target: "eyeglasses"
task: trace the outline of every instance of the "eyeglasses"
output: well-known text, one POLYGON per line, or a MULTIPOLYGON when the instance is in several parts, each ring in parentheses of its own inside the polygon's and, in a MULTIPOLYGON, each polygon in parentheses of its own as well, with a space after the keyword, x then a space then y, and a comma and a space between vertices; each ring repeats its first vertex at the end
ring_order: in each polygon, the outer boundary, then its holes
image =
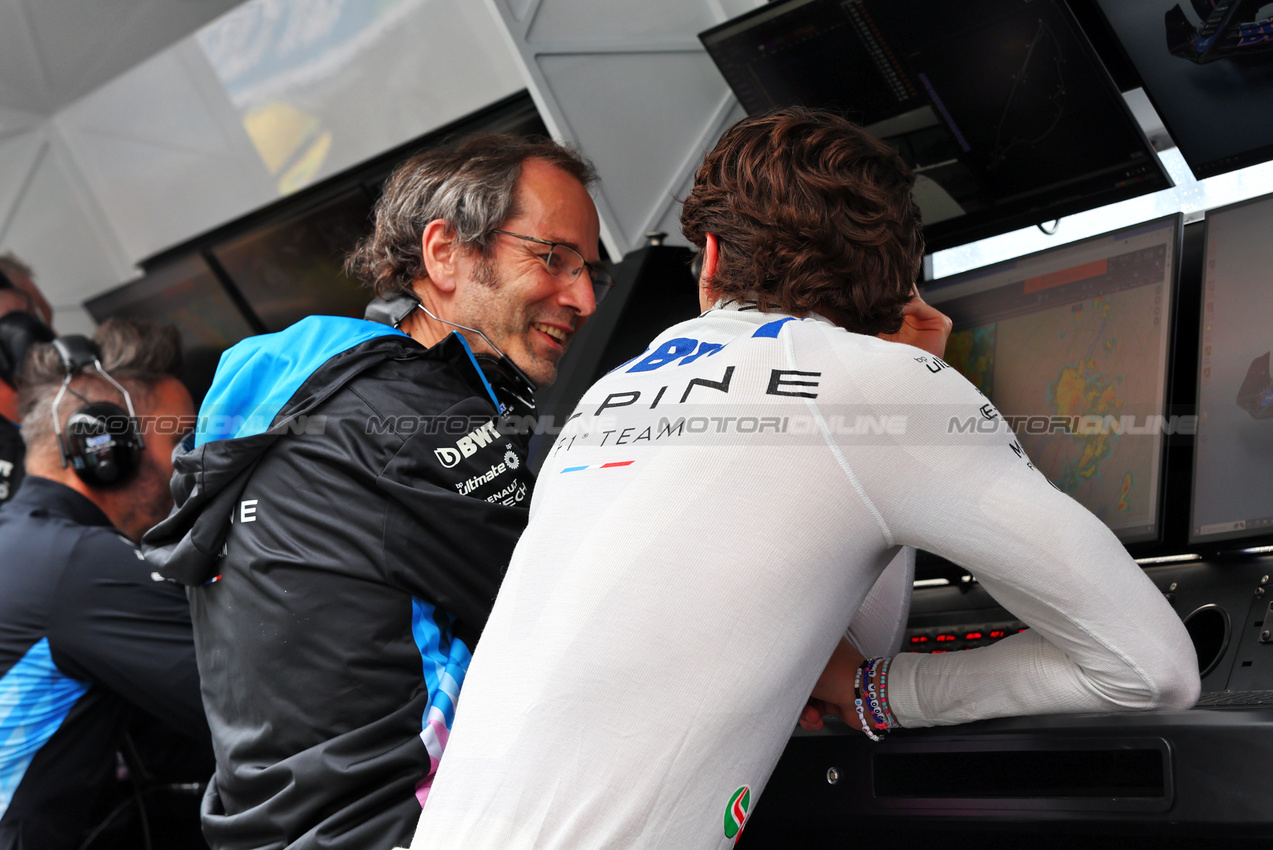
POLYGON ((586 271, 592 284, 595 303, 599 306, 614 286, 614 279, 608 271, 599 265, 587 262, 578 251, 566 244, 501 230, 493 230, 494 233, 510 236, 527 242, 548 246, 548 253, 539 255, 545 263, 549 273, 559 280, 568 284, 574 282, 582 271, 586 271))

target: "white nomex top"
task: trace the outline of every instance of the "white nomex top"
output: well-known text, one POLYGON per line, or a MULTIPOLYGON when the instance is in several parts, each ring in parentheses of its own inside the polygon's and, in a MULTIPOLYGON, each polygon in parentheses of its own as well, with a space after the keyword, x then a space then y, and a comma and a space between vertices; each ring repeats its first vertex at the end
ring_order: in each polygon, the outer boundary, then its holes
POLYGON ((1195 652, 1179 618, 1106 527, 1037 472, 987 399, 951 367, 916 348, 847 332, 820 317, 797 319, 731 303, 667 330, 638 358, 610 373, 587 392, 543 467, 520 542, 466 679, 455 725, 412 847, 463 850, 541 848, 726 848, 735 841, 729 817, 754 806, 838 637, 847 631, 866 655, 896 651, 909 602, 910 546, 936 552, 969 569, 995 598, 1032 628, 990 646, 946 655, 899 654, 889 672, 888 702, 903 726, 929 726, 1018 714, 1189 707, 1200 691, 1195 652))

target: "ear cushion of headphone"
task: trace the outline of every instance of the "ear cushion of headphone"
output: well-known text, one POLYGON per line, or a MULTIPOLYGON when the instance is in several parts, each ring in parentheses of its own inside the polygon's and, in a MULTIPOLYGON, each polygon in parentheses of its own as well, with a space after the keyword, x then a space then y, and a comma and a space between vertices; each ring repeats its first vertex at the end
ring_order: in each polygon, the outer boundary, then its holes
POLYGON ((68 418, 64 432, 64 453, 69 464, 80 479, 91 486, 108 486, 125 482, 135 473, 140 463, 140 452, 134 423, 124 408, 110 402, 94 402, 79 408, 68 418))
POLYGON ((0 317, 0 379, 11 386, 15 386, 17 373, 21 368, 28 349, 34 344, 51 342, 57 335, 35 315, 21 311, 13 311, 0 317))

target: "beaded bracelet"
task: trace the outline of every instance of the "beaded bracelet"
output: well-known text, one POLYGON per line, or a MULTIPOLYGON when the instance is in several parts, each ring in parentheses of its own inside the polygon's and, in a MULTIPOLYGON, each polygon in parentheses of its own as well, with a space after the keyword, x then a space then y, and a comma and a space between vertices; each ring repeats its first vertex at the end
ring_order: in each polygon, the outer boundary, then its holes
POLYGON ((901 724, 892 713, 887 700, 887 686, 886 688, 888 670, 892 659, 887 657, 882 660, 882 665, 880 669, 879 696, 881 708, 886 719, 886 725, 888 729, 900 728, 901 724))
POLYGON ((887 732, 889 725, 881 705, 878 686, 874 682, 880 659, 870 659, 864 662, 864 694, 866 705, 877 728, 877 732, 881 730, 887 732))
POLYGON ((892 660, 888 656, 864 660, 860 668, 865 684, 862 694, 866 708, 876 723, 875 732, 885 734, 893 729, 901 728, 901 724, 892 713, 887 701, 887 672, 892 660), (874 680, 878 675, 878 685, 874 680))
POLYGON ((862 692, 863 667, 867 664, 864 662, 856 671, 854 683, 855 699, 855 707, 863 732, 873 741, 877 742, 881 740, 881 737, 871 730, 865 715, 864 702, 862 692))
POLYGON ((891 664, 891 658, 885 657, 871 659, 867 672, 873 679, 878 671, 879 686, 871 688, 872 695, 876 700, 875 706, 879 711, 873 711, 873 716, 877 719, 879 727, 886 732, 902 726, 892 713, 887 700, 887 677, 888 669, 891 664))

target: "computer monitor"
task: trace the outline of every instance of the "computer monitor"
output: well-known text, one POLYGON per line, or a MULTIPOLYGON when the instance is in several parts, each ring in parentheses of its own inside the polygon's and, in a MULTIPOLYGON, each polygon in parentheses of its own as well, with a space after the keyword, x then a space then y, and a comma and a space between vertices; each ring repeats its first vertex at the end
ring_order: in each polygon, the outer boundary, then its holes
POLYGON ((1270 360, 1273 344, 1273 246, 1273 195, 1207 212, 1199 366, 1198 414, 1190 542, 1228 541, 1273 535, 1273 383, 1270 360))
POLYGON ((1167 387, 1174 293, 1178 276, 1182 218, 1177 214, 929 283, 924 288, 925 299, 949 315, 954 324, 945 359, 991 399, 1033 462, 1060 490, 1072 496, 1109 526, 1125 544, 1157 540, 1161 530, 1165 437, 1179 426, 1168 414, 1167 387))
POLYGON ((1273 159, 1273 8, 1267 0, 1097 0, 1098 6, 1143 82, 1144 89, 1195 176, 1200 179, 1273 159))
POLYGON ((98 323, 114 317, 146 320, 174 324, 182 334, 184 364, 182 377, 197 402, 209 386, 220 354, 228 347, 254 333, 253 327, 200 255, 188 255, 178 260, 150 269, 143 278, 87 300, 84 306, 98 323))
POLYGON ((218 262, 269 331, 279 331, 310 314, 321 314, 361 318, 371 294, 343 272, 344 259, 357 242, 371 230, 372 199, 359 187, 354 187, 288 219, 253 229, 211 249, 212 257, 218 262))
POLYGON ((745 109, 752 114, 792 105, 825 108, 844 115, 892 144, 917 172, 915 196, 921 208, 929 250, 938 250, 1172 186, 1171 181, 1065 4, 1059 0, 979 0, 975 3, 942 0, 779 0, 699 34, 700 39, 745 109))

